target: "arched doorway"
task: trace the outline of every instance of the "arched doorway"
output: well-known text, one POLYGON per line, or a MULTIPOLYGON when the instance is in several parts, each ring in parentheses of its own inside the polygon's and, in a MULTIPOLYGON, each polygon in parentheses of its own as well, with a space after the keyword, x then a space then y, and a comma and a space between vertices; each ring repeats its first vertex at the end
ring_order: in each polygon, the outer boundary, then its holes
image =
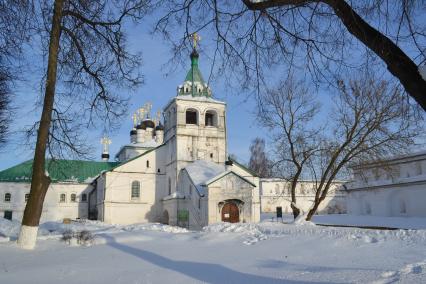
POLYGON ((162 218, 162 224, 166 224, 167 226, 169 223, 169 215, 167 210, 164 210, 162 218))
POLYGON ((223 205, 222 210, 222 221, 225 222, 233 223, 237 223, 240 221, 239 216, 239 209, 237 205, 233 202, 227 202, 223 205))

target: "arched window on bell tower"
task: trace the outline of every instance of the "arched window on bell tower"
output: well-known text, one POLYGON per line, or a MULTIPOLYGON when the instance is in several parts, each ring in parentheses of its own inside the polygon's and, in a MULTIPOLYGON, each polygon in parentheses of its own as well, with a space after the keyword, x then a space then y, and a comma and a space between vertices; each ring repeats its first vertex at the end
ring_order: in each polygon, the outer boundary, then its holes
POLYGON ((198 114, 197 110, 193 109, 187 109, 186 112, 186 124, 198 125, 198 114))
POLYGON ((217 114, 216 112, 212 110, 207 110, 205 114, 205 126, 208 126, 217 127, 217 114))

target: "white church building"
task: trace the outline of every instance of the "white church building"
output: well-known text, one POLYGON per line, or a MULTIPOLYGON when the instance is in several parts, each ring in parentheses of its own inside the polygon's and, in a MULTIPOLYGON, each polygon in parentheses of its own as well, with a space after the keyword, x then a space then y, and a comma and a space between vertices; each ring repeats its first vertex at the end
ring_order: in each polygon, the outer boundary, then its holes
MULTIPOLYGON (((109 140, 103 139, 104 145, 103 162, 92 161, 48 160, 46 169, 52 181, 47 193, 44 205, 41 222, 66 218, 75 219, 94 219, 109 223, 128 224, 132 223, 157 222, 197 229, 212 223, 221 222, 258 222, 260 218, 260 180, 252 172, 242 165, 228 158, 226 124, 226 103, 212 98, 211 90, 204 81, 198 66, 198 54, 195 48, 191 55, 191 67, 182 85, 178 86, 177 93, 163 109, 163 123, 159 117, 154 119, 151 115, 151 106, 147 104, 134 115, 134 127, 130 133, 130 143, 121 147, 114 162, 108 162, 109 155, 107 151, 109 140)), ((4 218, 21 220, 30 189, 32 161, 28 161, 0 172, 0 213, 4 218)))
MULTIPOLYGON (((46 196, 40 222, 68 219, 90 219, 112 224, 124 224, 156 222, 196 229, 218 222, 259 222, 261 212, 276 212, 279 208, 285 213, 290 213, 290 193, 287 181, 275 178, 261 179, 243 165, 230 158, 227 151, 226 103, 213 98, 211 90, 204 81, 198 66, 198 54, 195 48, 191 55, 191 67, 182 85, 178 86, 176 96, 172 98, 163 109, 154 119, 151 114, 151 105, 147 104, 134 114, 129 143, 122 146, 115 156, 115 161, 110 163, 108 149, 109 139, 103 138, 104 149, 101 161, 47 160, 46 170, 52 181, 46 196)), ((365 214, 388 216, 426 216, 425 202, 426 198, 426 152, 390 159, 386 164, 389 170, 385 171, 382 163, 372 163, 354 167, 354 181, 349 183, 334 182, 330 193, 319 209, 320 214, 334 213, 365 214)), ((0 172, 0 217, 21 221, 30 192, 32 161, 27 161, 0 172)), ((300 208, 306 211, 311 207, 314 196, 314 187, 312 181, 301 181, 296 189, 297 203, 300 208)))

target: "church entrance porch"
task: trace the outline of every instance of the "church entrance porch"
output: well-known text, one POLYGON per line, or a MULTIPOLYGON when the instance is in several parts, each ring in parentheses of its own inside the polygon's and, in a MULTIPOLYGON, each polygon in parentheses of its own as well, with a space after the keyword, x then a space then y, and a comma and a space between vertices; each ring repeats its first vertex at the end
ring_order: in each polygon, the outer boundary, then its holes
POLYGON ((228 201, 224 203, 224 204, 221 211, 222 220, 223 222, 236 223, 240 222, 240 211, 238 205, 233 201, 228 201))

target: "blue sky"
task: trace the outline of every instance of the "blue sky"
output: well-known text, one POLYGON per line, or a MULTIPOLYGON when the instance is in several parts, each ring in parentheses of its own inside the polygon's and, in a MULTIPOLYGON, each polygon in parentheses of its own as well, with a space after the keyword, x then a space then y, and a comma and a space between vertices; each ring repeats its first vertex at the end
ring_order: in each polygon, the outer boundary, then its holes
MULTIPOLYGON (((176 95, 176 87, 182 83, 190 66, 189 51, 186 59, 182 65, 174 66, 167 64, 172 57, 170 46, 158 36, 153 36, 149 33, 152 28, 153 17, 149 17, 148 21, 137 25, 129 25, 125 28, 128 33, 129 48, 133 52, 142 52, 143 64, 140 70, 145 78, 145 83, 135 91, 131 93, 130 105, 127 115, 119 121, 120 127, 116 132, 109 134, 112 141, 110 151, 112 158, 122 145, 129 143, 129 132, 132 126, 132 113, 149 100, 153 105, 153 113, 165 106, 168 101, 176 95)), ((12 133, 9 138, 9 143, 4 149, 0 150, 0 171, 32 158, 33 154, 29 146, 25 145, 21 130, 39 119, 40 108, 35 108, 35 103, 40 100, 40 93, 39 82, 44 73, 41 66, 46 65, 41 62, 42 56, 36 46, 31 50, 32 56, 25 62, 25 80, 14 86, 15 96, 14 100, 15 112, 11 126, 12 133)), ((256 105, 254 100, 247 91, 245 92, 240 89, 230 89, 225 83, 227 78, 219 77, 210 82, 214 98, 227 102, 227 123, 228 153, 236 155, 241 162, 247 163, 249 159, 249 147, 252 140, 256 137, 262 137, 267 140, 268 133, 257 124, 255 115, 256 105)), ((201 44, 200 67, 205 79, 209 78, 211 65, 209 49, 211 42, 206 34, 201 34, 201 44)), ((101 152, 101 146, 99 142, 104 128, 97 129, 88 131, 90 142, 95 149, 92 156, 99 160, 101 152)), ((330 110, 331 102, 330 89, 319 89, 319 98, 323 106, 321 117, 325 118, 330 110)), ((365 47, 358 45, 360 49, 353 52, 350 57, 356 61, 359 52, 365 47)), ((271 70, 269 71, 276 76, 273 80, 278 79, 282 73, 271 70)), ((380 59, 374 63, 383 65, 380 59)), ((123 90, 123 95, 127 95, 127 90, 123 90)), ((306 70, 301 70, 302 77, 306 70)), ((316 123, 322 123, 320 118, 316 123)), ((385 77, 390 75, 385 72, 385 77)))
MULTIPOLYGON (((153 36, 141 25, 129 28, 129 48, 133 51, 141 51, 143 59, 141 70, 145 78, 145 83, 136 91, 131 93, 130 105, 128 113, 120 122, 120 127, 118 131, 110 134, 112 141, 110 149, 112 158, 122 145, 129 143, 129 132, 132 126, 131 114, 149 100, 153 105, 153 113, 165 106, 168 101, 176 95, 176 87, 182 83, 190 66, 189 54, 185 64, 176 68, 172 73, 167 63, 171 57, 170 49, 164 41, 157 36, 153 36)), ((243 162, 249 162, 249 147, 251 140, 258 136, 265 136, 264 131, 256 124, 254 115, 255 103, 247 94, 232 90, 228 90, 222 80, 210 83, 214 98, 227 102, 227 126, 228 148, 229 153, 235 155, 243 162)), ((34 105, 39 95, 38 83, 43 73, 39 68, 28 64, 28 70, 32 77, 26 77, 26 81, 20 83, 16 87, 16 94, 14 102, 16 109, 11 129, 13 131, 8 144, 0 153, 0 171, 32 158, 32 151, 28 146, 24 145, 22 135, 19 131, 26 125, 30 124, 39 118, 39 110, 35 109, 34 105)), ((90 138, 95 147, 94 157, 100 159, 101 147, 99 141, 103 133, 103 129, 90 131, 90 138)), ((200 68, 204 77, 208 78, 211 66, 207 56, 200 55, 200 68)))

